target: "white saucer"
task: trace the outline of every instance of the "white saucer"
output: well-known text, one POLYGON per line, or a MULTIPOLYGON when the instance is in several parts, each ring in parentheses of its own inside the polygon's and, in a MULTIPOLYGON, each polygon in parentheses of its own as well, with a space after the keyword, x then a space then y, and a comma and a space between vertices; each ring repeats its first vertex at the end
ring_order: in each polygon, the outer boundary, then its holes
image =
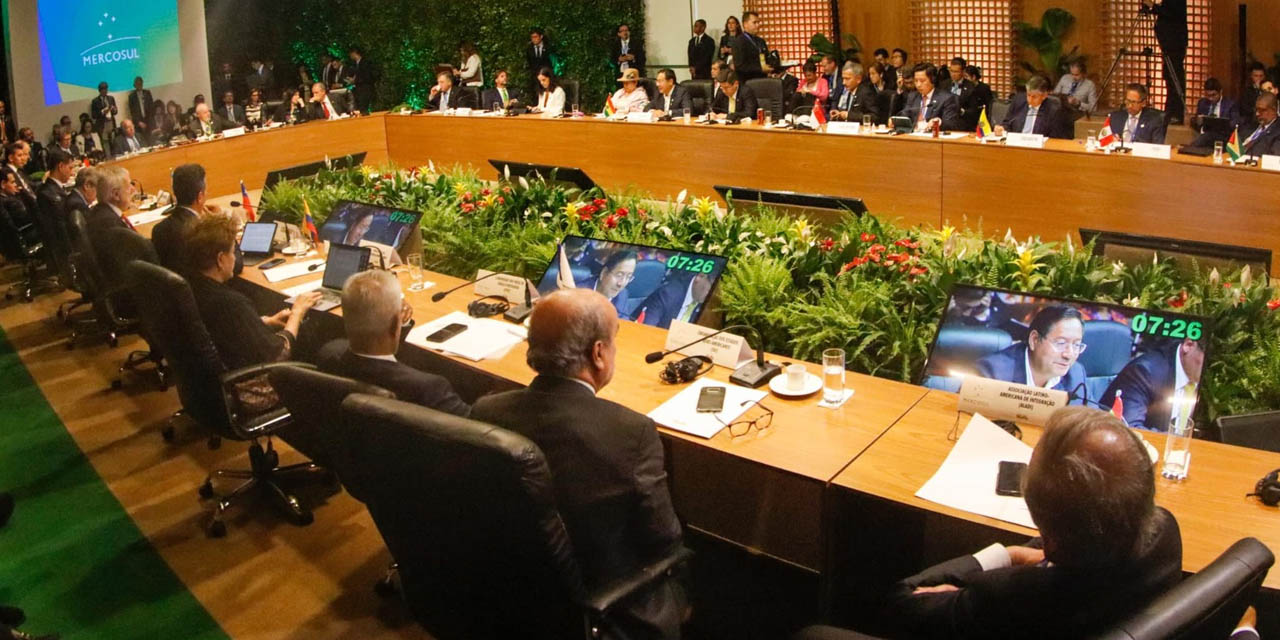
POLYGON ((823 381, 819 376, 806 372, 806 376, 805 383, 801 389, 797 390, 793 390, 788 387, 786 374, 785 372, 772 378, 769 383, 770 388, 772 392, 780 396, 789 397, 800 397, 810 395, 822 389, 823 381))

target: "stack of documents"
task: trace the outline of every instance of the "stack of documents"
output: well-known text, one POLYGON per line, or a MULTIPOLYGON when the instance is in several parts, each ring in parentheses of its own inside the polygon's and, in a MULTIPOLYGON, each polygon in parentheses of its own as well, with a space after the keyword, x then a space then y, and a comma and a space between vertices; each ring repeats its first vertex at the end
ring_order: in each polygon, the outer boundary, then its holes
POLYGON ((712 438, 729 423, 739 418, 764 397, 766 392, 708 379, 704 377, 696 380, 647 415, 659 425, 704 438, 712 438), (702 389, 709 386, 721 386, 726 388, 723 410, 718 413, 700 413, 696 410, 698 399, 702 389))
POLYGON ((1033 449, 979 414, 974 414, 950 453, 934 475, 915 495, 920 498, 946 506, 1036 529, 1023 497, 1003 496, 995 493, 999 462, 1006 461, 1028 463, 1033 449))
POLYGON ((475 361, 501 358, 513 347, 527 339, 527 331, 524 327, 506 322, 485 318, 474 318, 462 312, 454 312, 436 320, 414 328, 406 338, 406 342, 437 351, 475 361), (455 336, 441 343, 427 341, 426 337, 453 323, 465 324, 468 328, 455 336))

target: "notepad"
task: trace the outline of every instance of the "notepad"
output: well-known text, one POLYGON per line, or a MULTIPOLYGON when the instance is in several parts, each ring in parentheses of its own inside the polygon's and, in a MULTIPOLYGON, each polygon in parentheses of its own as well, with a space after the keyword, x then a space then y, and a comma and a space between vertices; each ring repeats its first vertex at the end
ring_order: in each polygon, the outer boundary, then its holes
POLYGON ((997 495, 995 491, 999 461, 1030 462, 1032 448, 1008 433, 980 414, 974 414, 949 454, 935 473, 915 495, 920 498, 946 506, 1036 529, 1023 497, 997 495))
POLYGON ((264 276, 268 282, 274 283, 294 278, 321 273, 319 267, 314 270, 309 270, 309 267, 323 264, 325 260, 319 259, 312 259, 294 263, 282 265, 263 271, 264 276))
POLYGON ((737 419, 749 410, 767 394, 763 391, 759 391, 703 377, 696 380, 647 415, 661 426, 704 438, 712 438, 729 423, 737 419), (697 402, 702 389, 709 386, 722 386, 726 388, 723 410, 718 413, 700 413, 696 411, 697 402))

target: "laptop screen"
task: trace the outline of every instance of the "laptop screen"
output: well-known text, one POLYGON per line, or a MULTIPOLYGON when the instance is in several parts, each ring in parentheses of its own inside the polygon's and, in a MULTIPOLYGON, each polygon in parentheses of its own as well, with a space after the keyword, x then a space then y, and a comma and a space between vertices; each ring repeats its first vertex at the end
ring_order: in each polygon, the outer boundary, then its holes
POLYGON ((367 247, 359 247, 337 244, 332 244, 329 250, 322 282, 324 288, 340 291, 349 277, 367 268, 370 259, 371 249, 367 247))
POLYGON ((272 243, 276 230, 276 224, 251 222, 245 225, 240 245, 241 252, 252 254, 268 254, 272 252, 272 243))

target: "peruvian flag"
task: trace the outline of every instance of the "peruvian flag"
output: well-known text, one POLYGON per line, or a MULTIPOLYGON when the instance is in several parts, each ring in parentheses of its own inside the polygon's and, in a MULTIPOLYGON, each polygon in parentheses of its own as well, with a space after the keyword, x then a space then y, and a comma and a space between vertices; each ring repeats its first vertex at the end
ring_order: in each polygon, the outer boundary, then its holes
POLYGON ((1099 138, 1098 142, 1101 147, 1107 147, 1116 142, 1118 138, 1111 128, 1110 116, 1108 116, 1099 134, 1099 138))

